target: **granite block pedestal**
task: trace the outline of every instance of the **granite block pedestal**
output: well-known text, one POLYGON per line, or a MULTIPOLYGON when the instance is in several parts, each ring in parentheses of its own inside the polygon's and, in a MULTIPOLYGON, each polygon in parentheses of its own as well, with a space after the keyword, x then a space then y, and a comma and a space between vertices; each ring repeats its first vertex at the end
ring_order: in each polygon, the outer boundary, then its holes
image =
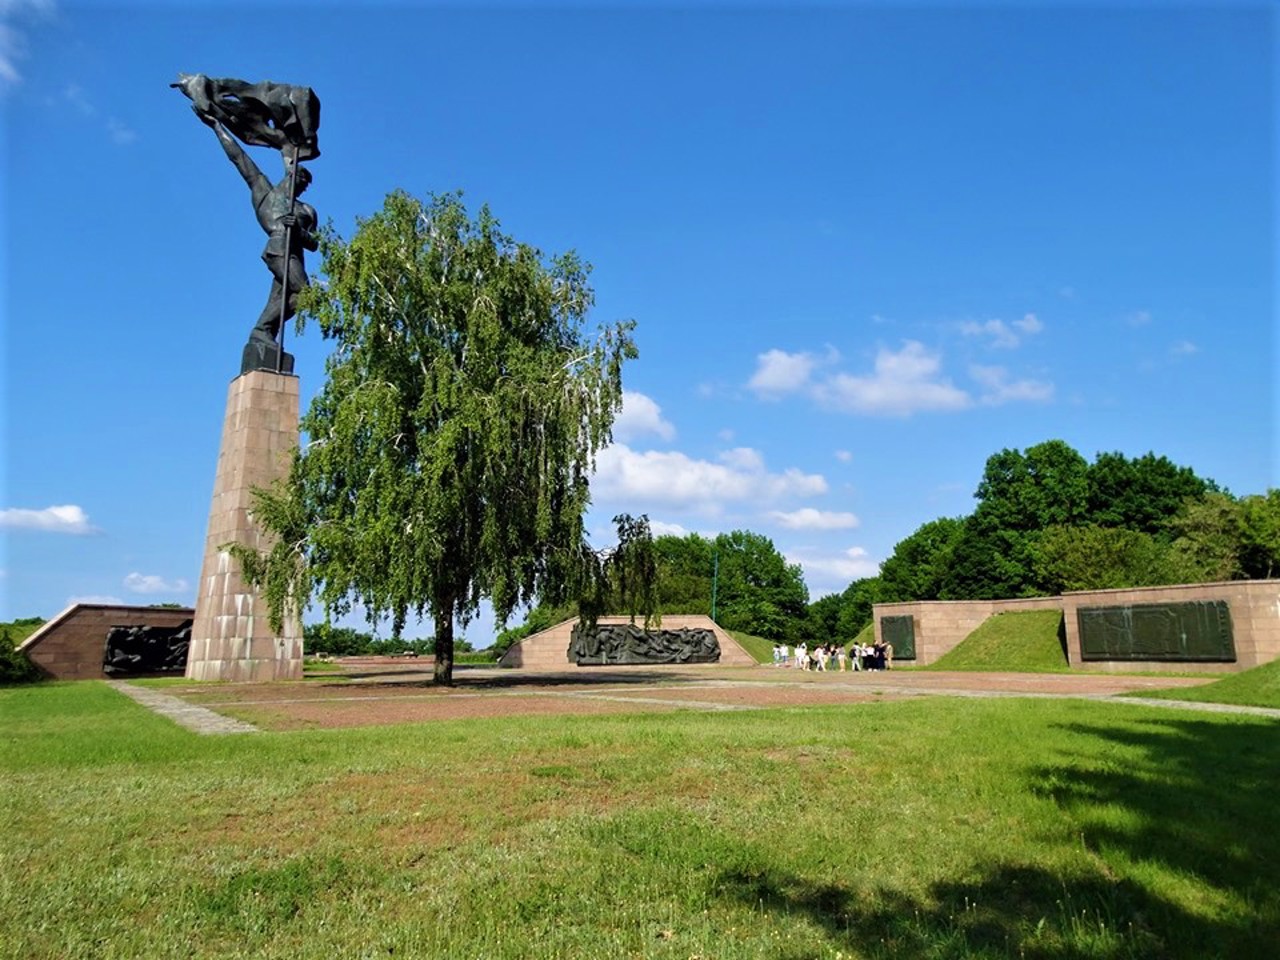
POLYGON ((265 549, 269 542, 252 520, 252 488, 265 487, 286 474, 299 439, 299 382, 294 376, 258 369, 239 376, 230 384, 185 676, 192 680, 265 681, 302 678, 303 646, 301 624, 295 617, 286 621, 279 634, 271 629, 265 602, 241 576, 239 564, 220 546, 234 542, 265 549))

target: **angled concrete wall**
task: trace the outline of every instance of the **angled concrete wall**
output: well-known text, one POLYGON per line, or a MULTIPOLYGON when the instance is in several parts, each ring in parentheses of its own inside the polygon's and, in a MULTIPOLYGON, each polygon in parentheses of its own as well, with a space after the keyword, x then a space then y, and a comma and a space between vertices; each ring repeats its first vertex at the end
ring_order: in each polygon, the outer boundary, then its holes
POLYGON ((18 648, 48 677, 61 680, 105 679, 103 668, 107 634, 113 626, 143 626, 175 628, 194 618, 193 608, 166 608, 97 604, 74 604, 43 625, 26 639, 18 648))
POLYGON ((873 610, 876 638, 881 638, 881 619, 886 616, 912 616, 918 665, 932 664, 951 650, 989 617, 1002 612, 1055 609, 1063 612, 1069 664, 1076 669, 1104 672, 1178 671, 1212 673, 1238 672, 1280 658, 1280 580, 1257 580, 1066 593, 1062 596, 990 601, 925 601, 905 603, 875 604, 873 610), (1079 608, 1186 602, 1221 599, 1229 604, 1237 660, 1233 663, 1203 663, 1180 661, 1083 661, 1081 653, 1078 623, 1079 608))
MULTIPOLYGON (((596 666, 580 667, 567 657, 573 627, 578 623, 575 617, 528 637, 512 646, 499 661, 500 666, 549 671, 581 670, 598 671, 613 668, 596 666)), ((706 615, 663 615, 659 629, 712 629, 721 647, 720 665, 753 666, 758 662, 726 632, 706 615)), ((599 618, 599 624, 625 624, 631 621, 625 616, 599 618)))

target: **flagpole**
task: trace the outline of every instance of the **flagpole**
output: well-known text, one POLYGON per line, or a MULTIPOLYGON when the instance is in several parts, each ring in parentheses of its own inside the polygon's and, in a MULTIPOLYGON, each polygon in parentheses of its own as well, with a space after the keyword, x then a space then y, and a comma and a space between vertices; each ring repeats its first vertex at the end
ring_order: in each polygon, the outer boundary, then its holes
MULTIPOLYGON (((282 279, 280 319, 277 337, 277 361, 276 372, 281 373, 283 369, 284 343, 289 284, 289 275, 292 257, 292 224, 286 226, 285 247, 285 259, 282 279)), ((290 207, 289 214, 291 221, 295 213, 296 205, 296 179, 298 163, 298 148, 296 144, 290 144, 292 159, 290 163, 289 188, 290 207)))

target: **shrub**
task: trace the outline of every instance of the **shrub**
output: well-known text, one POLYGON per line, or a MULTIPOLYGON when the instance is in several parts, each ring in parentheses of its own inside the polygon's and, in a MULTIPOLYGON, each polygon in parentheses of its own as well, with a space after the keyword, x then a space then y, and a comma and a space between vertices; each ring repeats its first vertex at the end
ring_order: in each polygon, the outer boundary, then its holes
POLYGON ((33 682, 41 679, 41 674, 26 656, 18 651, 8 629, 6 627, 0 634, 0 685, 7 685, 33 682))

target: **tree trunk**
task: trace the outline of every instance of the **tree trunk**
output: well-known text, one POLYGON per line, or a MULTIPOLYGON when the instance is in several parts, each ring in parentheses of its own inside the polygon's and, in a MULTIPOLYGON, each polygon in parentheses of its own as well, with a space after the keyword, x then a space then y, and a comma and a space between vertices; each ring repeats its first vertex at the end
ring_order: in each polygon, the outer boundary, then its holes
POLYGON ((435 654, 433 679, 436 685, 453 686, 454 645, 452 603, 447 603, 436 606, 435 627, 435 654))

